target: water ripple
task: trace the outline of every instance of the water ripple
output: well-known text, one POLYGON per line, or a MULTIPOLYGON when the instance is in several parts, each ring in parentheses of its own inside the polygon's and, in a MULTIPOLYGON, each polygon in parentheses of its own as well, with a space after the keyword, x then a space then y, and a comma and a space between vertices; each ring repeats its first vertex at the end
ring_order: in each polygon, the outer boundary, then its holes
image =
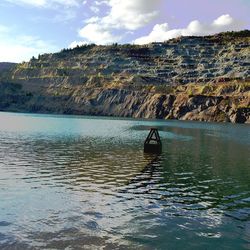
POLYGON ((230 145, 222 137, 220 141, 211 136, 212 126, 207 129, 174 128, 170 126, 159 125, 164 132, 163 139, 163 153, 158 156, 144 154, 142 148, 143 140, 147 132, 143 130, 149 123, 142 121, 114 121, 105 120, 102 126, 94 120, 76 119, 75 124, 71 132, 64 135, 58 128, 71 125, 66 118, 51 121, 49 117, 39 117, 38 122, 47 122, 47 131, 38 130, 36 118, 32 118, 35 123, 33 131, 23 128, 15 131, 14 126, 0 130, 0 249, 76 249, 83 245, 90 249, 104 248, 109 249, 183 249, 186 245, 187 239, 190 243, 190 249, 201 246, 205 249, 213 243, 216 249, 223 241, 225 249, 243 249, 249 246, 250 195, 249 188, 249 151, 246 145, 231 141, 230 145), (115 129, 110 136, 110 127, 115 129))

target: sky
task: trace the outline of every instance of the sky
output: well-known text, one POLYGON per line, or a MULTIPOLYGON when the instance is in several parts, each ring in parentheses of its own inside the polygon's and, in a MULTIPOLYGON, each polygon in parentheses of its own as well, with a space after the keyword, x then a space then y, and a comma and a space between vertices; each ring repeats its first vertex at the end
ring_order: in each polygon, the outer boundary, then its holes
POLYGON ((18 62, 27 61, 33 56, 37 57, 40 54, 57 52, 64 48, 72 48, 78 45, 93 43, 98 44, 126 43, 143 44, 165 41, 175 37, 191 35, 208 35, 226 31, 250 29, 250 0, 0 0, 0 62, 18 62))

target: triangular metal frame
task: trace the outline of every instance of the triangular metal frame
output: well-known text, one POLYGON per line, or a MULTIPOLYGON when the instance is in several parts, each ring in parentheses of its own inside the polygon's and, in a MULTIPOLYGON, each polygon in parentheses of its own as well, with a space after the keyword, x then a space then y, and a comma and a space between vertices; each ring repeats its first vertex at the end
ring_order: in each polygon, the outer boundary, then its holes
POLYGON ((145 141, 145 144, 149 144, 151 141, 155 141, 158 143, 156 144, 161 144, 161 140, 159 134, 158 129, 152 128, 151 129, 145 141))
POLYGON ((160 137, 158 130, 159 129, 153 128, 152 127, 144 143, 144 152, 149 153, 161 153, 162 147, 162 145, 160 137), (151 143, 152 142, 154 143, 151 143))

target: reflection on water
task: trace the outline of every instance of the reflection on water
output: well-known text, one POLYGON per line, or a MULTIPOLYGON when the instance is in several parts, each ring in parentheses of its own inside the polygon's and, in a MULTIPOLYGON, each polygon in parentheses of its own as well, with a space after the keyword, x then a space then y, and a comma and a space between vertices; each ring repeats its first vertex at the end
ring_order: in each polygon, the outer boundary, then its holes
POLYGON ((250 249, 250 164, 250 131, 248 126, 183 122, 147 121, 72 117, 0 113, 0 249, 80 249, 195 249, 250 249), (143 153, 143 142, 148 133, 148 129, 153 126, 159 127, 163 145, 163 153, 159 155, 148 155, 143 153))

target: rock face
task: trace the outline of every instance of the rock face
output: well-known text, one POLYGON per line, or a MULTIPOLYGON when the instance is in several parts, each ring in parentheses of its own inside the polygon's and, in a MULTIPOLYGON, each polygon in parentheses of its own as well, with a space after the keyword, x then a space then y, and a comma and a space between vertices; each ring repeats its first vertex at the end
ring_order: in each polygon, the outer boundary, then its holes
POLYGON ((249 81, 250 65, 250 30, 236 33, 225 33, 208 37, 184 37, 163 43, 155 43, 143 46, 127 45, 98 46, 92 45, 79 47, 72 50, 64 50, 59 53, 42 55, 37 59, 33 59, 29 62, 21 64, 7 71, 0 72, 0 110, 52 113, 99 115, 146 118, 172 119, 245 123, 250 122, 250 85, 249 81))

